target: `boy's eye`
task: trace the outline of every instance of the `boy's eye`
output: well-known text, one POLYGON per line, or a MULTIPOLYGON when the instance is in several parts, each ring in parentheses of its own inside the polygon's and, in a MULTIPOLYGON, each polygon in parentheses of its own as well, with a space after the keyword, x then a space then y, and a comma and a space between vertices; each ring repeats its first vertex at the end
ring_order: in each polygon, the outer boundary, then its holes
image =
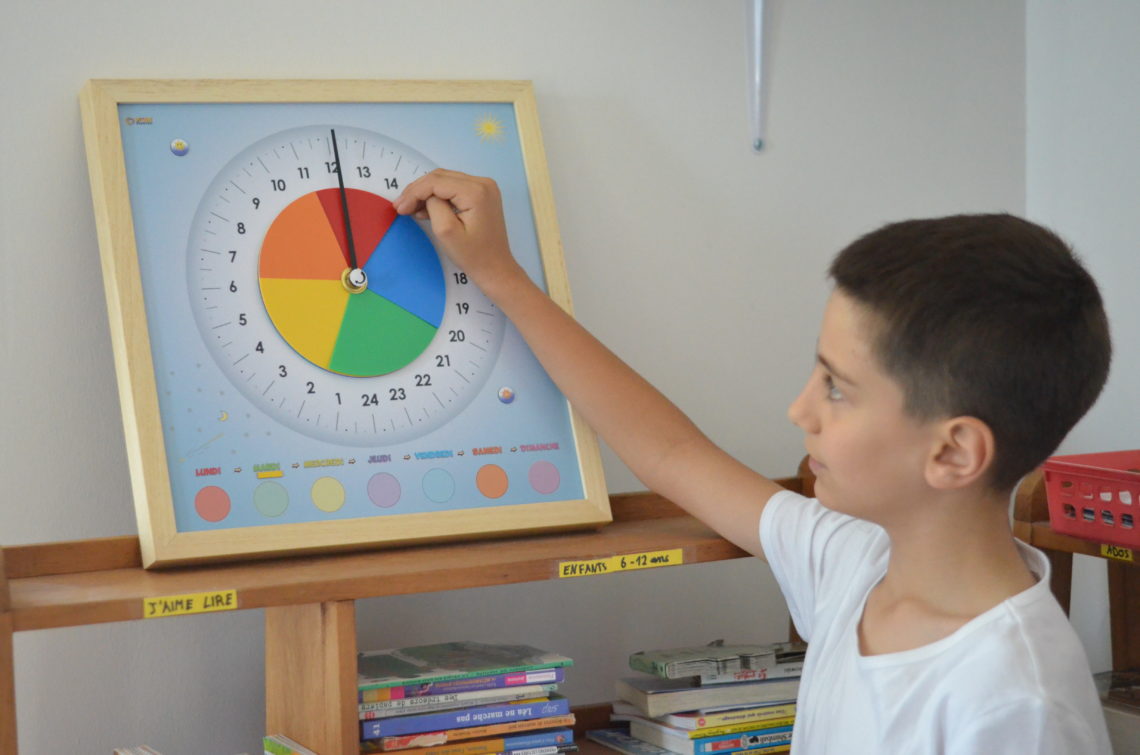
POLYGON ((826 390, 826 395, 828 400, 835 401, 843 400, 843 395, 836 385, 831 375, 824 373, 824 382, 826 390))

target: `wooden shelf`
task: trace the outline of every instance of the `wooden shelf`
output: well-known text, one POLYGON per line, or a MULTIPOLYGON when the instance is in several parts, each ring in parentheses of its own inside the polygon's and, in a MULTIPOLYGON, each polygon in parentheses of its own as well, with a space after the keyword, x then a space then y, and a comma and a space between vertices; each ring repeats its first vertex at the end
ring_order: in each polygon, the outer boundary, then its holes
POLYGON ((141 619, 145 598, 227 589, 238 590, 239 609, 294 605, 544 580, 556 577, 559 562, 673 548, 682 548, 684 564, 739 558, 748 555, 666 500, 648 493, 613 496, 614 522, 599 530, 328 555, 154 571, 143 570, 137 559, 137 539, 125 538, 4 548, 13 631, 22 631, 141 619), (85 558, 76 558, 76 552, 86 550, 85 558))
MULTIPOLYGON (((142 569, 137 537, 120 537, 0 548, 0 752, 17 753, 13 645, 13 632, 142 619, 145 599, 235 589, 239 609, 261 608, 265 610, 266 728, 287 734, 324 755, 349 755, 358 751, 356 711, 356 657, 355 600, 367 598, 556 579, 560 563, 679 548, 687 565, 749 556, 668 501, 650 492, 611 496, 614 522, 596 530, 188 567, 154 571, 142 569)), ((810 492, 810 481, 797 477, 779 481, 788 489, 810 492)), ((589 720, 602 719, 595 705, 589 720)))
MULTIPOLYGON (((142 569, 137 537, 123 537, 0 548, 0 753, 17 753, 12 632, 141 619, 146 598, 221 590, 237 590, 239 609, 262 608, 265 612, 266 694, 266 729, 286 733, 324 755, 350 755, 357 752, 355 600, 366 598, 556 579, 560 562, 681 548, 685 565, 744 557, 748 555, 663 498, 646 492, 612 496, 614 522, 596 531, 564 533, 150 571, 142 569)), ((1067 610, 1073 553, 1100 556, 1099 545, 1054 533, 1049 527, 1042 476, 1038 473, 1023 481, 1014 503, 1014 534, 1045 551, 1053 564, 1053 590, 1067 610)), ((1140 571, 1127 564, 1109 561, 1114 667, 1123 670, 1140 666, 1140 571)), ((579 732, 608 724, 608 705, 577 708, 579 732)), ((800 476, 780 481, 785 487, 811 495, 811 474, 801 466, 800 476)), ((600 755, 604 748, 582 739, 583 752, 600 755)))
MULTIPOLYGON (((1065 611, 1069 609, 1072 581, 1072 558, 1074 554, 1103 557, 1100 544, 1054 532, 1049 524, 1045 483, 1043 472, 1039 470, 1025 478, 1017 492, 1014 504, 1014 534, 1022 540, 1043 550, 1049 558, 1053 571, 1051 587, 1065 611)), ((1107 557, 1107 570, 1113 671, 1134 671, 1140 669, 1140 570, 1137 563, 1107 557)))

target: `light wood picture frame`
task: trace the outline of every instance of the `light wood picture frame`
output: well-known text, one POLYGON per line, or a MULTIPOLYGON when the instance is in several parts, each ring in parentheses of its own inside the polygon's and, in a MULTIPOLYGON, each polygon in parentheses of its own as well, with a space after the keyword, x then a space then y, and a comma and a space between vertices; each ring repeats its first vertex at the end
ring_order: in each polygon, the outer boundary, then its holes
POLYGON ((522 81, 247 80, 91 80, 80 95, 95 215, 143 563, 146 567, 598 527, 612 519, 595 436, 546 375, 511 323, 445 257, 436 253, 427 223, 396 216, 390 204, 408 182, 437 166, 492 177, 500 184, 513 252, 529 273, 568 312, 571 304, 532 85, 522 81))

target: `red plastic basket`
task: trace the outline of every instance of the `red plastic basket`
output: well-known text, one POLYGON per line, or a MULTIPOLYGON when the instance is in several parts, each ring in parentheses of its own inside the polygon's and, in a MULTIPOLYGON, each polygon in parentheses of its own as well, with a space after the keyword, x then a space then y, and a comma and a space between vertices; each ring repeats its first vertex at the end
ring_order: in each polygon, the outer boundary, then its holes
POLYGON ((1056 456, 1049 458, 1043 466, 1051 528, 1057 532, 1096 542, 1140 549, 1140 450, 1056 456))

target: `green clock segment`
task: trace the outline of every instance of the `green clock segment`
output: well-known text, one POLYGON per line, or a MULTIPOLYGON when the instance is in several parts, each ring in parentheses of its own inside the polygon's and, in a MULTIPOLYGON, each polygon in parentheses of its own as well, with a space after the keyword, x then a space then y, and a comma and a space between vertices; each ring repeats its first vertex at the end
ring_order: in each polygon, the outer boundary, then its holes
POLYGON ((188 292, 200 333, 217 364, 247 399, 276 420, 311 437, 349 445, 380 446, 416 437, 440 426, 468 405, 488 378, 501 344, 506 319, 462 273, 437 253, 428 234, 414 219, 396 214, 391 203, 406 184, 434 167, 424 156, 385 135, 353 127, 322 125, 292 129, 264 138, 240 152, 221 169, 200 202, 189 236, 188 292))

